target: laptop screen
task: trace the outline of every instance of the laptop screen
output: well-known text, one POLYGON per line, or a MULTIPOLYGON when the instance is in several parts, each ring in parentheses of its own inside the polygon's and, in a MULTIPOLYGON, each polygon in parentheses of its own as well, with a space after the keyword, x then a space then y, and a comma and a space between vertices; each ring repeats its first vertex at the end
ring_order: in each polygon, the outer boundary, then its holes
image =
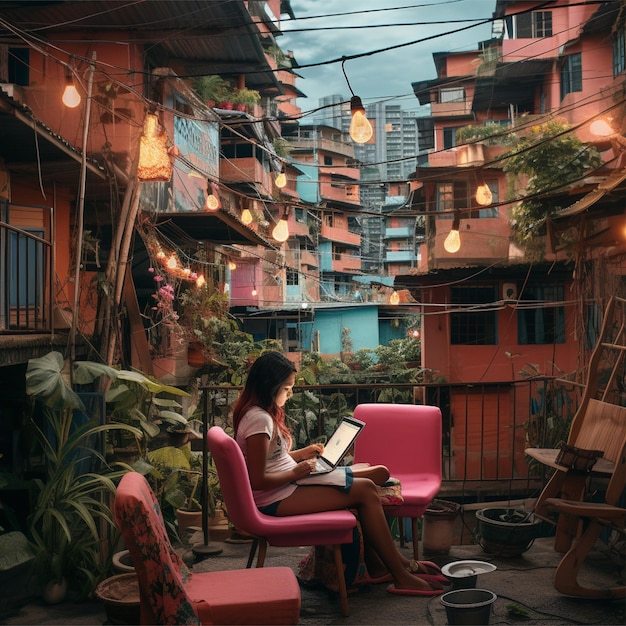
POLYGON ((364 425, 357 420, 353 421, 348 418, 344 418, 336 430, 325 445, 322 458, 332 465, 336 465, 347 451, 364 425))

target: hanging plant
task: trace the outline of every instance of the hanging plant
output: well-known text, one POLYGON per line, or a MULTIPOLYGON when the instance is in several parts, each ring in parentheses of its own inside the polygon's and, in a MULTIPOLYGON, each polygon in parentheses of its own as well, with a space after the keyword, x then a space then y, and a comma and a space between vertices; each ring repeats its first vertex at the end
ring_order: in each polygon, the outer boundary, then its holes
POLYGON ((501 157, 511 190, 508 199, 523 198, 510 211, 509 215, 515 240, 525 251, 530 260, 542 260, 544 253, 543 241, 537 238, 546 234, 546 224, 550 217, 563 208, 563 195, 556 195, 566 186, 580 180, 588 172, 599 166, 603 161, 594 147, 584 143, 576 136, 567 123, 554 120, 549 122, 531 127, 525 134, 514 139, 514 147, 501 157))

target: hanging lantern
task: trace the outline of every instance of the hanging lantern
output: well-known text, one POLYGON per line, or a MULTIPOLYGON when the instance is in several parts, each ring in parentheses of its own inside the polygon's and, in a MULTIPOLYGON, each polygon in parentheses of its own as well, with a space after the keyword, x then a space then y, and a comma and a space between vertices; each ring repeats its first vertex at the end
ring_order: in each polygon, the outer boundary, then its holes
POLYGON ((139 180, 146 182, 166 182, 170 180, 172 173, 172 166, 166 145, 167 141, 167 136, 163 133, 157 134, 158 124, 158 117, 154 114, 147 114, 144 123, 144 132, 140 140, 139 155, 139 161, 137 171, 137 176, 139 180))

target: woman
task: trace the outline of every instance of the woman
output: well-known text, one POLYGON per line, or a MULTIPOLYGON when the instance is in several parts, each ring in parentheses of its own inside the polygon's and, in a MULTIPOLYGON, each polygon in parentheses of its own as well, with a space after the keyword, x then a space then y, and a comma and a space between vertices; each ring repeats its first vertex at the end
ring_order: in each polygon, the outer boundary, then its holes
POLYGON ((386 576, 395 583, 388 587, 388 592, 406 595, 436 595, 442 592, 441 583, 445 578, 433 563, 411 561, 403 556, 396 548, 380 502, 377 486, 389 479, 389 472, 385 466, 371 466, 353 471, 349 468, 334 470, 345 473, 342 487, 295 484, 310 475, 317 457, 323 450, 322 444, 313 444, 298 450, 291 450, 292 437, 285 423, 284 405, 291 396, 295 381, 296 367, 280 352, 267 352, 257 359, 250 369, 245 386, 234 408, 234 425, 235 437, 244 454, 257 507, 265 514, 283 516, 352 508, 357 510, 363 533, 365 560, 372 579, 386 576))

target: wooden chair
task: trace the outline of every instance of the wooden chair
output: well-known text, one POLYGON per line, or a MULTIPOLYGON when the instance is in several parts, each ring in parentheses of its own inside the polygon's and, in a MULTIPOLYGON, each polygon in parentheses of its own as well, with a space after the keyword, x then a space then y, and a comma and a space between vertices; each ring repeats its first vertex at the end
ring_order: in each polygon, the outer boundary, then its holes
POLYGON ((298 582, 293 571, 286 567, 276 567, 259 570, 246 569, 206 572, 191 574, 179 555, 172 548, 158 503, 146 479, 140 473, 128 472, 122 479, 117 489, 114 504, 114 515, 132 559, 137 574, 140 593, 140 624, 298 624, 301 599, 298 582))
POLYGON ((391 476, 400 480, 403 502, 399 505, 384 505, 385 514, 400 519, 401 543, 403 539, 403 518, 410 517, 412 526, 413 554, 415 561, 419 556, 418 521, 440 489, 442 480, 442 439, 441 412, 437 406, 374 403, 357 405, 353 416, 367 423, 355 443, 354 463, 384 464, 390 470, 391 476))
POLYGON ((331 511, 317 513, 276 517, 262 514, 255 505, 246 464, 242 451, 234 439, 224 432, 222 428, 215 426, 210 428, 207 435, 208 445, 219 475, 221 489, 229 518, 237 529, 254 537, 249 556, 247 567, 251 566, 258 546, 257 568, 263 568, 268 544, 282 547, 321 545, 332 545, 337 574, 337 578, 342 614, 347 617, 349 613, 345 576, 340 544, 351 543, 356 522, 355 516, 347 510, 331 511))
POLYGON ((548 509, 575 519, 585 520, 587 522, 585 530, 573 543, 558 565, 554 581, 555 588, 561 593, 578 597, 601 598, 626 598, 626 585, 611 587, 607 589, 584 587, 578 581, 580 570, 586 558, 599 536, 603 528, 617 529, 623 532, 626 525, 626 509, 616 505, 623 493, 626 482, 626 440, 618 456, 606 493, 605 499, 602 503, 574 501, 557 498, 547 498, 543 505, 548 509))
MULTIPOLYGON (((591 481, 607 481, 613 475, 626 438, 626 399, 624 392, 625 378, 626 336, 626 300, 614 296, 607 305, 599 338, 590 360, 587 376, 587 382, 580 405, 572 421, 567 444, 579 449, 600 451, 602 455, 589 471, 582 471, 560 463, 558 457, 560 450, 533 448, 526 449, 526 454, 544 465, 553 468, 554 472, 536 502, 535 515, 551 521, 551 514, 555 509, 546 505, 548 499, 557 498, 572 501, 582 501, 591 481)), ((567 552, 572 544, 572 540, 581 533, 580 516, 558 515, 554 549, 559 552, 567 552)))

